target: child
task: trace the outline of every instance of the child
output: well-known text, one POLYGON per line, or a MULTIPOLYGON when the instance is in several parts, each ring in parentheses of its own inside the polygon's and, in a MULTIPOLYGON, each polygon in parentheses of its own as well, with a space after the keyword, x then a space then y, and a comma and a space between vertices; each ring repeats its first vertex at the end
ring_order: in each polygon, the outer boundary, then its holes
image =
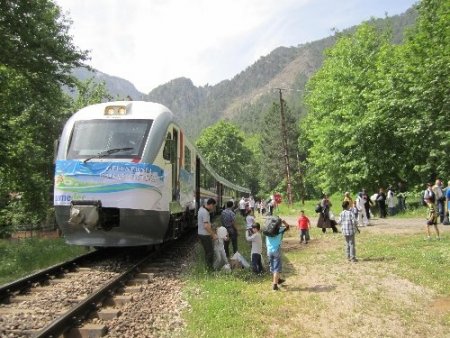
POLYGON ((305 216, 304 210, 301 210, 301 214, 299 218, 298 217, 297 225, 300 232, 300 245, 304 240, 307 245, 309 240, 310 240, 309 231, 310 226, 310 222, 309 218, 305 216))
POLYGON ((216 232, 217 238, 214 242, 214 254, 215 252, 214 262, 213 266, 215 270, 220 270, 224 265, 228 264, 228 261, 227 256, 225 252, 224 245, 224 241, 228 241, 228 233, 225 227, 223 226, 219 226, 221 227, 216 227, 216 232))
POLYGON ((260 232, 260 224, 255 222, 250 229, 246 231, 246 240, 252 243, 251 253, 252 269, 254 273, 258 274, 262 273, 263 269, 262 264, 262 238, 260 232))
POLYGON ((279 290, 278 284, 282 284, 286 281, 281 278, 282 266, 282 259, 281 246, 283 238, 285 231, 289 230, 290 226, 285 220, 280 219, 280 223, 277 224, 276 232, 276 236, 266 236, 266 245, 270 266, 270 270, 272 274, 272 280, 273 284, 271 289, 275 291, 279 290), (282 223, 285 226, 281 226, 282 223))
POLYGON ((340 224, 342 228, 342 233, 345 237, 346 243, 346 250, 347 258, 349 262, 357 262, 355 246, 355 233, 360 230, 357 228, 353 213, 349 209, 349 202, 345 200, 342 204, 343 211, 341 213, 338 220, 338 224, 340 224))
POLYGON ((426 197, 425 200, 426 203, 428 208, 427 223, 427 228, 426 226, 427 234, 427 240, 431 240, 430 227, 434 226, 436 233, 437 238, 435 239, 440 240, 440 236, 439 231, 437 224, 437 215, 435 207, 431 197, 426 197))

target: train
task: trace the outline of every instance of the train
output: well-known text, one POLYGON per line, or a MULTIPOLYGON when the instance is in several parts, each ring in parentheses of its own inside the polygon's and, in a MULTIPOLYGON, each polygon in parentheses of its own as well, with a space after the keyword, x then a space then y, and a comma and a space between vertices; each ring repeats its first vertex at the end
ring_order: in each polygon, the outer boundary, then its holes
POLYGON ((250 190, 227 180, 216 173, 185 134, 171 111, 162 104, 142 101, 116 101, 90 105, 73 114, 66 123, 56 146, 54 188, 54 203, 56 222, 68 244, 100 248, 108 247, 150 246, 176 239, 189 229, 197 226, 197 212, 199 207, 207 198, 213 198, 217 201, 215 213, 220 213, 221 206, 229 200, 239 200, 240 196, 248 196, 250 190))

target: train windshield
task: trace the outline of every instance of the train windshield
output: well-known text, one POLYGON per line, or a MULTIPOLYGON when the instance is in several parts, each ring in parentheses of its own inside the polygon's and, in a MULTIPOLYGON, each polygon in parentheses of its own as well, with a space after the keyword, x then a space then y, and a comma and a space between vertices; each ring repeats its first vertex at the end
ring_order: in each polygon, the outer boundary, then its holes
POLYGON ((93 158, 100 154, 102 158, 125 158, 140 157, 142 153, 148 133, 152 124, 153 120, 144 120, 135 119, 131 120, 88 120, 75 122, 74 127, 69 145, 67 159, 77 159, 89 157, 93 158))

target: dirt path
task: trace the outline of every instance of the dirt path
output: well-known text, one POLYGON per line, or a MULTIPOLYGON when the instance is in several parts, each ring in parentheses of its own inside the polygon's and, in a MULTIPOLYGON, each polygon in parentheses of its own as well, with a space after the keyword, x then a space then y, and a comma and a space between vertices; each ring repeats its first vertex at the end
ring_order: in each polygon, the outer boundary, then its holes
MULTIPOLYGON (((308 260, 289 259, 285 267, 287 282, 282 291, 289 293, 288 304, 282 310, 288 314, 278 327, 274 327, 274 335, 301 337, 450 337, 449 315, 450 311, 450 298, 440 296, 430 288, 417 285, 395 274, 393 265, 400 263, 388 257, 360 257, 359 263, 347 263, 342 252, 342 258, 330 257, 328 253, 343 248, 342 234, 322 234, 315 229, 311 242, 307 246, 299 244, 296 230, 284 239, 283 248, 287 258, 290 251, 305 250, 305 256, 308 260)), ((362 228, 362 232, 381 234, 386 233, 403 235, 424 233, 423 221, 419 219, 374 219, 371 226, 362 228)), ((449 242, 450 234, 450 227, 439 226, 444 240, 449 242)), ((295 218, 285 217, 290 224, 295 224, 295 218)), ((316 224, 316 220, 312 218, 312 224, 316 224)))

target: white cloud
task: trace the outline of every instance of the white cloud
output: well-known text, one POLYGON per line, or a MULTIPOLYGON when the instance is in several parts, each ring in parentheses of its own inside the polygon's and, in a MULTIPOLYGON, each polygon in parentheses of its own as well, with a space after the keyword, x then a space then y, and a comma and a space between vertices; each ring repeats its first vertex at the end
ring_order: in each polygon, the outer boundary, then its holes
MULTIPOLYGON (((275 48, 282 45, 287 46, 313 40, 329 34, 334 20, 336 27, 342 22, 348 22, 351 11, 342 12, 338 9, 358 5, 363 8, 373 0, 348 0, 336 2, 328 0, 130 0, 55 0, 64 11, 69 11, 68 15, 73 21, 71 32, 74 36, 74 42, 79 48, 91 50, 91 60, 89 64, 100 71, 129 80, 141 91, 148 92, 153 88, 170 80, 182 76, 190 78, 197 85, 213 84, 224 79, 232 77, 275 48), (319 11, 324 8, 330 9, 329 13, 319 11), (333 17, 333 12, 339 13, 339 17, 333 17), (316 21, 310 16, 318 16, 316 21)), ((413 0, 397 0, 405 4, 403 10, 412 4, 413 0)), ((368 13, 363 19, 380 14, 368 13)), ((381 0, 382 6, 387 6, 388 0, 381 0)), ((356 18, 355 24, 363 20, 356 18)))

